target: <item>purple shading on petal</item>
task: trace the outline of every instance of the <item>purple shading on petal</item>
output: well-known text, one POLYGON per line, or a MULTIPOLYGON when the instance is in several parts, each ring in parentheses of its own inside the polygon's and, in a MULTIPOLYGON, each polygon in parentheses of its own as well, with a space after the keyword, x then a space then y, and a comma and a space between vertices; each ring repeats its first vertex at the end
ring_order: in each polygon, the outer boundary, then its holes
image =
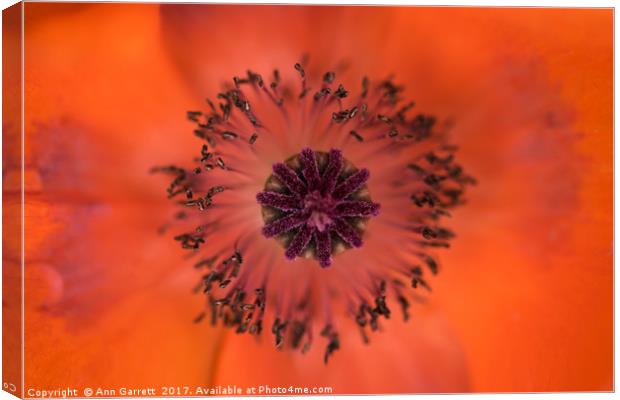
POLYGON ((315 156, 314 151, 308 148, 304 148, 301 152, 299 157, 301 165, 303 175, 307 182, 308 192, 320 189, 321 185, 321 180, 315 156))
POLYGON ((273 172, 276 177, 292 192, 301 195, 307 194, 306 186, 302 180, 297 176, 296 172, 286 165, 282 163, 277 163, 273 165, 273 172))
POLYGON ((295 228, 305 223, 308 218, 308 214, 301 212, 295 212, 283 218, 277 220, 263 227, 262 231, 264 236, 269 238, 283 233, 295 228))
POLYGON ((335 222, 334 228, 336 232, 345 242, 354 247, 361 247, 363 243, 360 237, 353 227, 348 223, 342 219, 337 219, 335 222))
POLYGON ((369 171, 366 169, 362 169, 352 175, 334 189, 333 196, 336 199, 343 199, 350 195, 362 187, 369 177, 369 171))
POLYGON ((316 255, 322 268, 331 265, 331 244, 330 229, 327 229, 322 232, 318 231, 315 231, 316 249, 316 255))
POLYGON ((340 150, 332 149, 329 154, 329 161, 326 169, 322 177, 323 181, 322 193, 325 194, 332 193, 335 187, 337 182, 337 178, 342 168, 342 154, 340 150))
POLYGON ((336 206, 334 210, 334 216, 341 217, 361 217, 374 216, 378 215, 380 206, 378 203, 376 203, 365 201, 343 201, 336 206))
POLYGON ((303 251, 310 241, 312 236, 313 229, 305 224, 299 231, 289 245, 285 253, 286 258, 293 260, 296 257, 303 251))
POLYGON ((256 198, 259 204, 272 207, 280 210, 287 211, 300 210, 301 203, 299 199, 293 196, 286 195, 274 192, 262 192, 257 194, 256 198))

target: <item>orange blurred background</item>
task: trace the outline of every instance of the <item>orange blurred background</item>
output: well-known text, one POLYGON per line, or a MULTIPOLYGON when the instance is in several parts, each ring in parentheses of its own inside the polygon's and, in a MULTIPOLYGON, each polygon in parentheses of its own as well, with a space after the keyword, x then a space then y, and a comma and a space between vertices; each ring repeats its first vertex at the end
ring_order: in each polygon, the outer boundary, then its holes
MULTIPOLYGON (((25 388, 218 385, 284 385, 333 386, 335 394, 366 393, 539 391, 608 391, 613 389, 612 72, 612 9, 361 7, 26 3, 25 8, 25 309, 25 388), (458 236, 450 250, 440 254, 444 269, 433 282, 433 293, 408 324, 392 320, 367 348, 356 335, 343 335, 343 347, 325 367, 317 349, 305 356, 276 351, 268 340, 261 341, 191 322, 203 307, 203 300, 190 292, 200 275, 185 263, 176 243, 156 231, 170 211, 162 181, 146 174, 151 165, 189 160, 197 146, 184 115, 218 90, 222 81, 249 68, 260 71, 291 67, 305 53, 310 54, 310 73, 316 74, 344 62, 350 77, 394 75, 421 109, 455 122, 451 140, 460 146, 459 160, 479 182, 450 224, 458 236)), ((4 247, 5 270, 17 267, 19 243, 4 247)), ((19 121, 3 121, 5 138, 19 138, 19 121)), ((19 169, 19 159, 4 157, 4 176, 19 169)), ((5 204, 19 205, 16 190, 4 186, 5 204)))

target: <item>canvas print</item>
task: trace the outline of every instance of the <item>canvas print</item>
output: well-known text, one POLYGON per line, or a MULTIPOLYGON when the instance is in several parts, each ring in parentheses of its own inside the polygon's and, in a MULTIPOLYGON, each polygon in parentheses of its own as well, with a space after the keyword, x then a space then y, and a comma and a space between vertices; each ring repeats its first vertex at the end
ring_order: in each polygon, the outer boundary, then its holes
POLYGON ((309 395, 601 391, 613 391, 613 9, 598 8, 460 7, 24 2, 3 10, 3 390, 20 398, 309 395))

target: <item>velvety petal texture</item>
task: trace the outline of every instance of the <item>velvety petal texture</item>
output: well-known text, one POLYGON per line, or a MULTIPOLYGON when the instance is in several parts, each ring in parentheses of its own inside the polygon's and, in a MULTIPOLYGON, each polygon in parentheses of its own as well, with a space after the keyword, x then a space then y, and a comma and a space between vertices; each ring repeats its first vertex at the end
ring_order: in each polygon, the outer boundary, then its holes
MULTIPOLYGON (((25 387, 77 387, 253 385, 332 387, 334 394, 535 391, 607 391, 613 389, 612 70, 612 9, 476 8, 25 3, 25 33, 25 353, 25 387), (226 130, 227 154, 214 167, 237 175, 242 190, 229 190, 222 171, 211 176, 209 197, 193 198, 192 212, 200 206, 229 218, 202 244, 197 236, 178 236, 184 226, 167 198, 168 179, 150 172, 154 166, 182 164, 204 156, 186 111, 208 109, 206 97, 214 97, 249 69, 267 76, 280 67, 283 78, 298 77, 297 62, 304 64, 305 83, 320 82, 325 72, 332 70, 345 89, 359 93, 363 76, 380 79, 391 76, 405 88, 401 96, 415 101, 414 109, 437 117, 442 140, 458 146, 456 157, 478 184, 467 189, 466 202, 446 218, 447 231, 429 230, 400 219, 402 207, 427 207, 438 200, 428 193, 395 198, 394 180, 406 176, 418 179, 415 165, 399 169, 407 151, 396 157, 383 148, 367 152, 362 144, 381 139, 353 132, 341 153, 321 136, 274 134, 280 146, 269 146, 263 135, 236 137, 226 130), (343 273, 337 263, 371 268, 418 249, 418 241, 450 238, 450 247, 422 266, 439 274, 413 275, 416 300, 402 317, 400 309, 365 341, 355 323, 315 301, 322 319, 333 318, 339 325, 338 348, 324 365, 325 347, 313 345, 306 353, 275 349, 272 336, 256 337, 209 325, 205 295, 192 292, 203 276, 184 244, 224 254, 234 242, 242 253, 258 241, 263 252, 256 265, 290 265, 276 274, 256 271, 294 296, 323 280, 341 285, 327 286, 315 298, 327 300, 334 289, 364 287, 373 277, 343 273), (307 216, 298 199, 312 191, 340 201, 329 218, 307 216), (288 219, 265 223, 260 206, 282 209, 288 219), (265 179, 272 175, 286 184, 286 194, 265 190, 265 179), (233 150, 241 140, 252 143, 263 158, 233 150), (359 169, 346 179, 335 181, 346 159, 359 169), (273 238, 286 231, 296 231, 286 250, 273 238), (312 155, 319 147, 330 159, 323 170, 312 155), (372 200, 349 199, 366 184, 372 200), (364 231, 356 230, 349 217, 369 218, 364 231), (336 240, 349 246, 342 254, 331 254, 336 240), (314 244, 318 261, 300 257, 314 244), (286 160, 297 153, 300 174, 286 160), (236 241, 240 226, 251 232, 236 241)), ((19 211, 19 157, 4 158, 3 171, 4 213, 19 211)), ((19 266, 19 243, 4 243, 4 262, 19 266)), ((19 130, 4 125, 4 141, 18 138, 19 130)), ((239 260, 234 253, 228 261, 232 269, 239 260)), ((265 124, 281 120, 268 115, 265 124)))

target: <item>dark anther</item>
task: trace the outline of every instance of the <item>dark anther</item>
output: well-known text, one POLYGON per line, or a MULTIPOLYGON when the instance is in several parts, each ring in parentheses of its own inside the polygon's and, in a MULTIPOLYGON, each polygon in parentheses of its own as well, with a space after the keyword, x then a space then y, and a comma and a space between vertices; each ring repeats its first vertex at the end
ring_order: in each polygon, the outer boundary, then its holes
POLYGON ((220 108, 223 114, 223 118, 225 121, 229 118, 231 110, 231 105, 229 104, 221 104, 220 102, 220 108))
POLYGON ((166 190, 170 199, 180 194, 185 192, 188 187, 186 183, 187 172, 182 168, 177 167, 173 165, 169 166, 159 167, 154 167, 150 169, 150 173, 164 173, 176 175, 175 176, 172 182, 171 182, 166 190))
POLYGON ((194 122, 198 122, 198 117, 202 115, 202 112, 198 111, 187 111, 187 117, 190 121, 194 122))
POLYGON ((390 118, 384 115, 380 114, 378 114, 377 117, 380 121, 385 122, 383 123, 391 124, 391 122, 392 122, 390 118))
POLYGON ((340 347, 339 338, 337 333, 333 333, 330 337, 329 340, 324 356, 324 363, 327 364, 329 357, 334 351, 339 349, 340 347))
POLYGON ((421 232, 423 237, 428 240, 434 239, 438 237, 437 233, 435 231, 428 227, 423 227, 421 232))
MULTIPOLYGON (((301 78, 302 86, 302 90, 299 96, 299 99, 303 99, 310 90, 306 85, 305 71, 302 67, 301 63, 297 63, 295 64, 295 68, 299 73, 301 78)), ((303 58, 302 59, 302 63, 304 63, 303 58)))
POLYGON ((221 135, 223 139, 235 139, 239 136, 235 133, 230 131, 223 131, 221 135))
POLYGON ((300 63, 296 63, 294 66, 294 67, 299 73, 302 78, 306 77, 305 76, 305 72, 301 64, 300 63))
POLYGON ((334 81, 335 77, 335 73, 330 71, 331 72, 326 72, 323 77, 324 84, 325 83, 330 84, 334 81))
POLYGON ((260 125, 257 120, 255 116, 251 112, 247 112, 246 115, 251 124, 256 127, 259 127, 260 125))
POLYGON ((360 118, 363 122, 366 118, 366 114, 367 114, 368 107, 367 103, 362 103, 360 107, 360 118))
POLYGON ((222 186, 214 186, 209 189, 207 195, 211 197, 212 196, 219 193, 223 192, 226 189, 222 186))
POLYGON ((436 220, 438 219, 442 216, 451 217, 451 215, 448 211, 440 209, 436 209, 432 212, 431 217, 432 219, 436 220))
POLYGON ((432 242, 416 242, 420 245, 425 247, 442 248, 449 248, 450 246, 451 245, 447 242, 441 242, 436 241, 432 242))
POLYGON ((218 305, 227 305, 229 303, 229 299, 227 298, 223 298, 215 300, 215 304, 218 305))
POLYGON ((407 165, 407 168, 417 173, 421 174, 425 174, 426 172, 424 169, 417 164, 413 163, 411 163, 407 165))
POLYGON ((349 111, 348 110, 344 110, 339 112, 335 112, 332 114, 332 118, 335 122, 339 123, 343 122, 347 120, 349 115, 349 111))
POLYGON ((208 150, 208 145, 204 144, 203 145, 201 149, 201 155, 202 157, 200 161, 202 162, 206 161, 211 158, 211 155, 208 150))
POLYGON ((252 334, 260 335, 260 334, 262 331, 262 320, 258 319, 250 328, 249 333, 252 334))
POLYGON ((360 327, 364 327, 367 323, 367 321, 365 317, 365 309, 364 305, 361 305, 358 313, 356 316, 356 322, 360 327))
POLYGON ((214 302, 214 299, 210 296, 208 296, 211 318, 210 322, 212 326, 215 326, 217 321, 217 307, 214 302))
POLYGON ((434 174, 431 173, 424 178, 424 182, 428 185, 436 189, 439 187, 439 183, 446 179, 445 177, 434 174))
POLYGON ((334 93, 334 97, 335 96, 342 99, 343 98, 347 97, 348 93, 348 90, 347 92, 342 84, 340 84, 337 89, 334 93))
POLYGON ((236 294, 232 305, 233 307, 237 307, 244 299, 246 295, 246 294, 244 291, 240 290, 238 290, 236 294))
POLYGON ((367 96, 369 87, 369 80, 365 75, 362 80, 362 90, 361 97, 364 98, 367 96))
POLYGON ((388 79, 384 81, 380 84, 380 88, 383 89, 383 93, 382 97, 387 99, 389 104, 393 106, 399 101, 398 94, 400 92, 403 90, 403 86, 397 86, 388 79))
POLYGON ((454 237, 455 236, 453 232, 445 228, 440 227, 436 227, 434 231, 436 238, 441 239, 450 239, 454 237))
POLYGON ((390 313, 390 311, 387 305, 385 296, 380 296, 375 299, 376 305, 375 311, 380 315, 384 315, 386 319, 389 319, 390 313))
POLYGON ((270 85, 271 88, 274 89, 277 87, 280 82, 280 76, 279 71, 278 69, 274 69, 273 74, 273 80, 270 85))
POLYGON ((392 284, 397 287, 405 287, 405 285, 400 279, 396 279, 396 278, 392 280, 392 284))
POLYGON ((400 122, 404 124, 406 121, 405 115, 407 111, 414 107, 415 103, 416 102, 411 102, 398 109, 400 110, 396 113, 395 118, 400 122))
POLYGON ((324 363, 327 364, 328 359, 331 354, 336 350, 340 348, 338 333, 332 330, 332 326, 328 324, 323 329, 320 333, 321 336, 328 338, 328 344, 325 351, 324 356, 324 363))
POLYGON ((215 143, 212 137, 203 130, 201 129, 197 130, 194 130, 194 134, 199 138, 205 140, 211 145, 214 147, 215 145, 215 143))
POLYGON ((197 199, 188 200, 184 204, 191 207, 196 205, 201 212, 206 209, 212 205, 214 195, 222 192, 226 189, 222 186, 216 186, 210 188, 205 196, 197 199))
POLYGON ((306 342, 303 346, 301 350, 301 353, 304 354, 308 352, 311 346, 311 344, 310 342, 306 342))
POLYGON ((206 314, 205 312, 201 312, 198 316, 197 315, 193 321, 193 323, 199 323, 205 318, 206 314))
POLYGON ((245 333, 248 327, 248 325, 244 323, 241 323, 237 328, 235 332, 238 334, 245 333))
POLYGON ((431 116, 426 116, 422 114, 418 114, 411 122, 410 127, 416 135, 418 140, 424 139, 429 136, 433 126, 435 125, 436 119, 431 116))
POLYGON ((400 295, 396 298, 401 306, 402 311, 403 315, 403 319, 404 321, 408 321, 410 316, 408 312, 409 304, 408 300, 404 297, 404 296, 400 295))
POLYGON ((362 341, 365 345, 369 344, 369 340, 368 336, 363 328, 360 327, 359 329, 361 337, 362 337, 362 341))
POLYGON ((424 192, 416 194, 411 195, 411 199, 414 204, 419 207, 423 207, 427 203, 432 209, 436 204, 439 204, 439 198, 433 193, 428 191, 424 191, 424 192))
POLYGON ((379 314, 373 309, 374 310, 369 310, 370 317, 370 327, 373 332, 377 330, 378 328, 378 318, 379 314))
POLYGON ((353 118, 356 115, 358 110, 356 106, 351 109, 346 109, 338 112, 334 112, 332 115, 332 119, 337 123, 341 123, 353 118))
POLYGON ((216 163, 218 166, 220 168, 224 170, 226 169, 226 166, 222 158, 217 156, 216 163))
POLYGON ((422 278, 423 274, 422 268, 419 266, 415 266, 410 270, 412 277, 411 285, 413 288, 417 288, 419 284, 420 285, 430 290, 430 288, 427 284, 422 278))
POLYGON ((211 199, 209 198, 199 198, 194 200, 194 199, 186 201, 184 204, 189 207, 197 206, 198 207, 200 211, 202 211, 209 207, 211 204, 211 199))
POLYGON ((315 101, 317 101, 321 99, 321 98, 330 94, 331 92, 332 91, 328 88, 322 88, 322 89, 315 93, 314 98, 315 101))
POLYGON ((203 277, 204 287, 203 293, 210 293, 212 286, 213 282, 217 282, 221 281, 222 277, 220 273, 219 275, 216 271, 211 271, 211 272, 203 277))
POLYGON ((380 315, 383 315, 388 320, 390 316, 390 311, 386 303, 386 294, 385 296, 386 289, 386 285, 385 281, 382 281, 379 289, 380 295, 375 298, 375 302, 376 306, 373 311, 380 315))
POLYGON ((205 266, 211 268, 216 260, 217 260, 217 256, 213 256, 215 257, 209 257, 211 258, 201 260, 194 264, 194 268, 201 268, 205 266))
POLYGON ((251 144, 251 145, 255 143, 258 137, 258 134, 257 133, 253 133, 249 139, 249 144, 251 144))
POLYGON ((438 266, 437 262, 432 258, 433 257, 427 256, 425 260, 426 263, 430 270, 433 275, 436 275, 438 272, 438 266))
POLYGON ((241 78, 235 76, 234 78, 233 76, 233 81, 236 87, 237 87, 241 84, 249 83, 249 80, 241 78))
POLYGON ((292 325, 291 340, 291 347, 294 349, 298 348, 305 333, 307 328, 306 327, 305 323, 298 321, 293 321, 292 325))
POLYGON ((442 193, 448 197, 449 197, 451 201, 451 205, 453 205, 458 204, 460 196, 463 194, 463 190, 459 189, 447 189, 442 192, 442 193))
POLYGON ((275 344, 276 348, 280 348, 281 347, 283 343, 284 337, 283 335, 285 330, 288 323, 288 321, 280 322, 280 318, 276 318, 272 327, 272 332, 275 336, 275 344))
POLYGON ((182 248, 187 249, 198 249, 201 244, 206 243, 202 235, 198 235, 189 233, 178 235, 174 237, 174 240, 181 242, 182 248))
POLYGON ((462 167, 455 165, 455 166, 447 168, 447 172, 450 177, 456 180, 462 175, 463 171, 462 167))
MULTIPOLYGON (((451 154, 450 154, 444 158, 441 158, 437 156, 434 152, 428 152, 425 157, 427 161, 431 164, 437 163, 442 164, 450 164, 453 160, 455 155, 451 154)), ((457 174, 460 174, 461 171, 458 171, 457 174)))
POLYGON ((243 262, 242 254, 238 251, 235 251, 232 257, 231 256, 231 260, 240 264, 244 263, 243 262))
POLYGON ((206 99, 206 101, 210 108, 212 112, 212 113, 216 114, 217 112, 214 104, 210 99, 206 99))
POLYGON ((362 142, 364 141, 364 138, 357 132, 353 130, 351 132, 350 130, 350 135, 354 137, 357 141, 362 142))
POLYGON ((247 76, 249 81, 254 84, 256 84, 260 87, 263 87, 264 84, 263 79, 261 75, 248 70, 247 72, 247 76))
POLYGON ((183 168, 177 167, 173 165, 168 165, 170 166, 159 166, 153 167, 148 171, 151 173, 165 173, 182 175, 185 171, 183 168))

